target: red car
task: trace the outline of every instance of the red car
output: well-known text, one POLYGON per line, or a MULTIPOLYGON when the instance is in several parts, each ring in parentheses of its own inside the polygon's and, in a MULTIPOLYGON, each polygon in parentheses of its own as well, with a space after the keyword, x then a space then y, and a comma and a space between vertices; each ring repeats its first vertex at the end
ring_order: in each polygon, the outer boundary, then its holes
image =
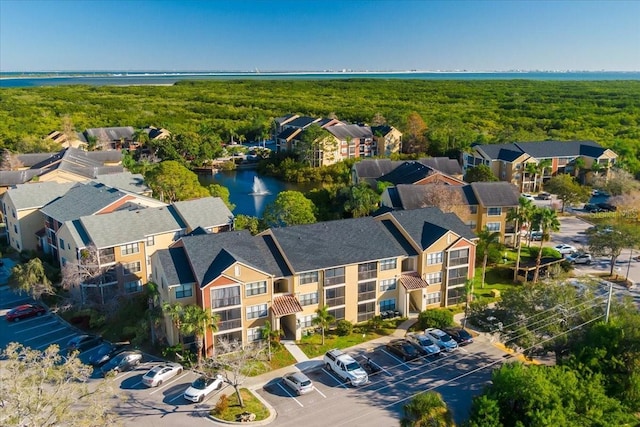
POLYGON ((14 308, 10 310, 6 313, 6 320, 16 322, 22 319, 36 316, 40 316, 47 312, 46 311, 45 308, 37 304, 25 304, 14 308))

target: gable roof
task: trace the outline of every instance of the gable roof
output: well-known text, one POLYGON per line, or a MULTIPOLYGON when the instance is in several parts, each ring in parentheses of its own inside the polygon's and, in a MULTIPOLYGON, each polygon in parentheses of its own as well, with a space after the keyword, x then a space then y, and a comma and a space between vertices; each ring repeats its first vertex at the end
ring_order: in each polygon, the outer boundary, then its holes
POLYGON ((521 142, 498 144, 471 144, 481 150, 491 159, 495 160, 512 161, 524 154, 540 159, 545 158, 586 156, 596 158, 602 155, 606 149, 594 141, 586 140, 582 141, 550 141, 528 142, 521 142))
POLYGON ((84 133, 87 138, 94 137, 98 141, 118 141, 122 139, 127 140, 131 140, 135 132, 135 130, 130 125, 126 127, 113 127, 91 128, 86 129, 84 133))
POLYGON ((408 255, 407 251, 397 242, 381 222, 371 217, 360 218, 332 221, 270 229, 271 233, 295 272, 302 272, 399 256, 408 255))
POLYGON ((62 223, 66 221, 82 217, 88 215, 93 215, 101 210, 126 196, 124 192, 104 185, 100 183, 92 182, 85 184, 81 183, 77 183, 72 187, 61 197, 49 203, 40 209, 46 215, 62 223))
POLYGON ((451 159, 444 157, 435 157, 433 158, 423 158, 412 161, 393 161, 389 159, 365 159, 354 164, 353 168, 355 169, 357 175, 362 179, 370 178, 384 180, 380 178, 385 175, 390 174, 396 169, 408 163, 416 163, 430 169, 450 175, 462 175, 462 170, 459 164, 455 159, 451 159))
POLYGON ((136 194, 150 193, 151 189, 144 183, 144 177, 140 174, 133 174, 127 170, 123 172, 110 174, 100 174, 95 177, 95 181, 110 187, 116 188, 136 194))
POLYGON ((431 168, 441 172, 448 175, 462 175, 462 168, 457 160, 446 157, 431 157, 427 158, 422 158, 417 161, 431 168))
POLYGON ((196 281, 191 270, 185 253, 182 247, 177 247, 175 248, 164 249, 156 251, 155 255, 159 261, 163 268, 164 273, 169 285, 193 283, 196 281))
POLYGON ((187 201, 179 201, 172 204, 176 211, 184 221, 187 226, 193 230, 199 226, 205 228, 227 225, 233 223, 233 215, 220 197, 206 197, 187 201))
POLYGON ((505 207, 518 206, 520 197, 519 192, 516 186, 508 182, 500 181, 495 182, 474 182, 470 184, 474 194, 481 205, 485 207, 505 207))
POLYGON ((17 210, 26 209, 34 209, 42 207, 67 193, 76 183, 39 182, 35 183, 20 184, 8 189, 3 197, 9 197, 17 210))
POLYGON ((341 125, 333 126, 326 127, 326 130, 340 140, 344 140, 348 138, 360 139, 361 138, 372 138, 373 136, 372 132, 370 127, 366 126, 362 126, 355 124, 345 124, 341 125))
POLYGON ((434 169, 421 163, 414 161, 408 161, 403 163, 388 173, 379 177, 377 180, 383 182, 389 182, 395 185, 402 184, 412 184, 421 180, 433 174, 438 173, 434 169))
POLYGON ((407 184, 396 185, 395 190, 391 188, 386 189, 394 208, 408 210, 421 208, 433 205, 428 198, 431 191, 436 185, 442 187, 442 191, 456 192, 460 194, 461 202, 466 205, 477 205, 478 202, 469 184, 462 186, 455 186, 439 184, 412 185, 407 184))
POLYGON ((316 122, 320 121, 320 118, 316 118, 307 116, 301 116, 293 119, 283 124, 284 126, 303 129, 307 127, 316 122))

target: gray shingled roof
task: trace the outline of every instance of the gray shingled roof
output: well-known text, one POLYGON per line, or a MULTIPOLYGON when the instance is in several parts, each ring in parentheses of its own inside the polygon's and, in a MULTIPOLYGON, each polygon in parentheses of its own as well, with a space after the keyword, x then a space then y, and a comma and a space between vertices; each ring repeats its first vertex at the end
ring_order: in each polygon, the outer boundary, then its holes
POLYGON ((508 182, 499 181, 497 182, 475 182, 470 184, 473 191, 480 204, 486 207, 503 207, 518 206, 519 202, 519 192, 516 186, 508 182))
POLYGON ((176 202, 173 204, 176 210, 185 222, 189 228, 194 229, 199 226, 206 228, 231 224, 233 221, 233 215, 220 197, 207 197, 188 201, 176 202))
POLYGON ((369 217, 350 219, 271 229, 276 241, 283 251, 295 272, 309 271, 331 267, 408 255, 406 251, 393 237, 381 222, 369 217))
POLYGON ((369 178, 377 178, 389 173, 400 164, 404 163, 400 161, 392 161, 389 159, 365 159, 354 164, 354 167, 358 176, 362 179, 369 178))
POLYGON ((110 187, 116 188, 136 194, 141 194, 148 193, 152 190, 144 183, 144 177, 140 174, 133 174, 128 171, 110 174, 97 175, 94 180, 110 187))
POLYGON ((59 154, 58 161, 61 156, 61 154, 64 150, 58 153, 36 153, 18 154, 17 158, 22 164, 25 167, 31 168, 44 162, 50 161, 51 158, 59 154))
POLYGON ((446 234, 446 230, 450 230, 462 237, 469 239, 473 239, 477 238, 467 225, 465 225, 454 213, 443 213, 438 207, 428 207, 428 208, 409 210, 395 211, 390 213, 414 241, 424 250, 428 248, 434 241, 446 234))
POLYGON ((347 124, 343 125, 339 125, 327 127, 326 130, 340 140, 344 140, 348 138, 358 139, 363 138, 372 138, 373 136, 372 132, 370 127, 366 126, 362 126, 354 124, 347 124))
POLYGON ((118 211, 100 215, 90 215, 81 217, 80 221, 91 241, 99 248, 106 248, 143 240, 147 237, 172 232, 176 233, 185 228, 185 225, 172 206, 155 208, 146 208, 135 210, 118 211))
MULTIPOLYGON (((436 184, 414 185, 403 184, 395 187, 395 195, 389 190, 389 196, 398 198, 396 200, 392 199, 394 203, 394 207, 407 210, 420 208, 429 206, 433 206, 427 198, 430 191, 435 185, 442 186, 442 184, 436 184)), ((462 186, 444 186, 443 190, 459 192, 463 203, 470 206, 474 205, 478 205, 478 201, 470 185, 462 186)))
POLYGON ((313 123, 320 120, 320 119, 312 117, 307 116, 303 116, 301 117, 295 118, 295 119, 285 124, 285 126, 304 129, 313 123))
POLYGON ((88 215, 92 215, 126 196, 126 193, 99 183, 91 182, 86 184, 76 183, 65 195, 41 208, 41 211, 46 215, 60 222, 71 220, 88 215))
POLYGON ((219 276, 223 271, 234 263, 239 262, 276 277, 284 277, 291 274, 286 270, 282 270, 283 263, 278 253, 273 253, 272 248, 263 236, 253 236, 246 230, 193 236, 186 236, 181 239, 188 259, 191 265, 198 283, 202 287, 206 286, 209 282, 219 276))
POLYGON ((185 253, 183 247, 177 247, 175 248, 165 249, 156 251, 155 255, 162 267, 169 285, 195 283, 195 278, 191 270, 185 253))
POLYGON ((118 141, 122 139, 129 140, 132 138, 135 131, 130 125, 126 127, 115 127, 93 128, 86 129, 84 133, 88 137, 95 137, 97 141, 118 141))
POLYGON ((436 170, 446 174, 455 176, 458 175, 462 175, 462 168, 457 160, 446 157, 433 157, 429 158, 422 158, 417 161, 421 163, 436 170))
POLYGON ((36 183, 20 184, 7 190, 3 197, 10 197, 16 209, 33 209, 42 207, 54 200, 59 198, 69 191, 76 183, 39 182, 38 182, 36 183))
POLYGON ((480 146, 483 151, 492 159, 497 160, 512 161, 524 153, 539 159, 543 158, 564 157, 576 157, 581 155, 596 158, 600 156, 606 149, 596 142, 587 140, 585 141, 550 141, 528 142, 521 142, 502 144, 473 144, 473 146, 480 146))
POLYGON ((379 177, 378 181, 391 183, 395 185, 404 184, 412 184, 421 180, 437 172, 430 167, 415 161, 407 161, 394 169, 389 173, 379 177))
POLYGON ((4 187, 8 187, 20 184, 26 183, 36 176, 40 175, 46 171, 45 169, 26 169, 28 170, 8 171, 0 171, 0 186, 4 187))

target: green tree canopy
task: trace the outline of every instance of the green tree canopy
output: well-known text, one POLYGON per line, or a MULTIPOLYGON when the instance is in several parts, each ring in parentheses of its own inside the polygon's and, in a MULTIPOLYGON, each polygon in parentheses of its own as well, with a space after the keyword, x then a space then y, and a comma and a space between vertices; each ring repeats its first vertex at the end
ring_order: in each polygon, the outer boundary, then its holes
POLYGON ((545 185, 545 189, 549 192, 556 194, 559 199, 562 200, 562 212, 565 208, 565 205, 570 204, 583 203, 588 201, 590 197, 590 189, 579 184, 574 177, 568 174, 558 174, 550 179, 545 185))
POLYGON ((282 227, 286 226, 313 223, 316 221, 314 204, 301 193, 296 191, 284 191, 279 193, 275 200, 266 206, 263 215, 263 219, 268 227, 282 227))
POLYGON ((344 210, 355 218, 366 216, 378 208, 380 201, 380 195, 365 183, 359 183, 361 184, 345 187, 344 186, 340 192, 341 198, 344 198, 344 210))
POLYGON ((40 299, 43 294, 52 295, 56 293, 50 280, 47 277, 43 263, 39 258, 33 258, 25 264, 19 264, 13 267, 9 282, 10 286, 22 292, 28 293, 35 299, 40 299))
POLYGON ((586 232, 589 249, 592 254, 602 256, 606 256, 610 257, 610 275, 613 275, 615 264, 623 249, 637 247, 640 243, 640 231, 636 225, 616 224, 611 225, 599 225, 589 228, 586 232))
POLYGON ((176 161, 164 161, 146 174, 145 179, 155 196, 168 203, 179 201, 205 197, 210 195, 209 191, 199 183, 197 175, 176 161))
POLYGON ((225 204, 232 212, 235 207, 234 204, 230 202, 230 193, 228 188, 219 184, 209 184, 207 188, 211 196, 221 198, 225 204))
POLYGON ((491 182, 498 181, 498 179, 493 172, 489 166, 481 164, 474 167, 468 168, 464 176, 464 181, 468 183, 477 182, 491 182))
POLYGON ((439 393, 432 391, 417 394, 409 403, 404 405, 403 409, 404 413, 400 423, 400 427, 455 427, 452 414, 439 393))

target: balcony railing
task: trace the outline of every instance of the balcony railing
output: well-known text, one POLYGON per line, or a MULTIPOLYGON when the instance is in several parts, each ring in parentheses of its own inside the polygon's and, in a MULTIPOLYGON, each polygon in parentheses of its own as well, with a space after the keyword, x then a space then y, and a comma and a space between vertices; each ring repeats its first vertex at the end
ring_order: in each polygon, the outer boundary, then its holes
POLYGON ((464 257, 462 258, 458 258, 450 259, 449 264, 449 266, 455 266, 467 264, 469 263, 469 259, 468 257, 464 257))
POLYGON ((377 270, 373 270, 369 271, 363 271, 358 273, 358 280, 365 280, 378 277, 377 276, 377 270))
POLYGON ((100 264, 105 264, 114 263, 115 261, 115 255, 113 254, 101 254, 99 260, 100 264))
POLYGON ((236 329, 241 327, 242 323, 241 319, 231 319, 233 320, 221 321, 218 324, 218 331, 222 331, 227 330, 236 329))

